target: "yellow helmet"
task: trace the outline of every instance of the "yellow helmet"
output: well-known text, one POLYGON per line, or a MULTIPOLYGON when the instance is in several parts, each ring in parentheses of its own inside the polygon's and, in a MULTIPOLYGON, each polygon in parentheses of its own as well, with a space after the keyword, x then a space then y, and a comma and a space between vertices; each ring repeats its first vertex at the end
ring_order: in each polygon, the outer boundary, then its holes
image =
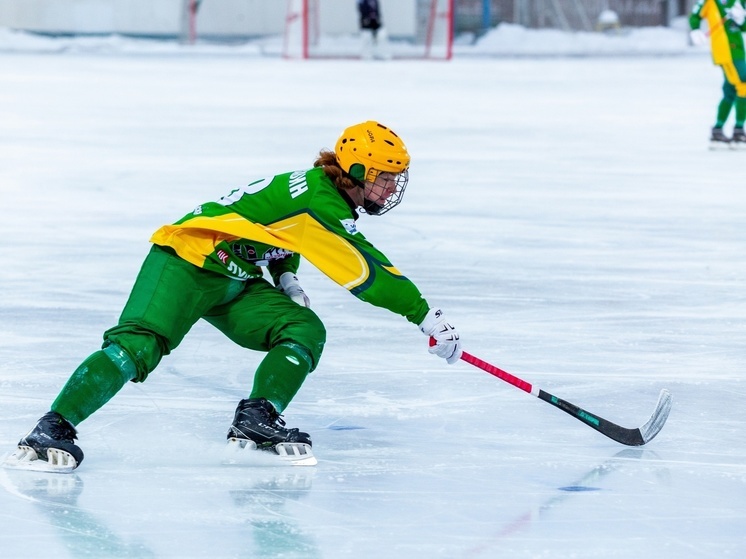
POLYGON ((337 141, 335 148, 336 157, 342 169, 354 178, 362 182, 374 182, 380 172, 388 172, 399 175, 407 171, 410 163, 410 157, 406 147, 401 139, 389 128, 375 121, 368 121, 346 128, 337 141))

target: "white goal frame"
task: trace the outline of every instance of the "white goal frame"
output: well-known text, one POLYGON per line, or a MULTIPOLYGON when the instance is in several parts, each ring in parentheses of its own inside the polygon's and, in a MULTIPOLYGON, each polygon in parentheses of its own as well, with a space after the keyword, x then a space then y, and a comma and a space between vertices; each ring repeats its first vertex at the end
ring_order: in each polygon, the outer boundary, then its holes
MULTIPOLYGON (((356 2, 352 0, 288 0, 282 56, 287 59, 342 58, 356 59, 364 57, 362 53, 362 39, 356 2)), ((400 59, 417 59, 448 60, 452 58, 453 35, 454 0, 380 0, 383 26, 378 41, 385 40, 389 58, 400 59)))

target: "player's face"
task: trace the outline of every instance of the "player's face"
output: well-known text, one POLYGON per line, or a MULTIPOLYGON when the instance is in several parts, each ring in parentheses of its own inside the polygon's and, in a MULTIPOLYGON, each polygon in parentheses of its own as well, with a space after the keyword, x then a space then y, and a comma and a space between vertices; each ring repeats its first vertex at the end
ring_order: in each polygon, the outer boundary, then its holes
POLYGON ((369 201, 382 206, 386 201, 397 189, 397 175, 389 172, 380 172, 374 182, 365 182, 365 198, 369 201))

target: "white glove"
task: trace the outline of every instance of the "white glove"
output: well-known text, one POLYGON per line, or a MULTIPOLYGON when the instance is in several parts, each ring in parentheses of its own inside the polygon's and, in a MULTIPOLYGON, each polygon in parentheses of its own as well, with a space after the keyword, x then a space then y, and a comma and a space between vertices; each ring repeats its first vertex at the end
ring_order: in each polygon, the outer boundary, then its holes
POLYGON ((296 275, 290 272, 284 272, 279 279, 278 289, 299 305, 310 308, 310 300, 302 288, 296 275))
POLYGON ((703 45, 708 41, 707 37, 705 33, 699 29, 693 29, 689 34, 692 45, 697 46, 703 45))
POLYGON ((419 327, 422 332, 434 340, 434 344, 429 347, 429 353, 434 354, 446 360, 448 364, 452 364, 458 361, 462 354, 460 338, 456 329, 445 319, 442 310, 431 308, 419 327))
POLYGON ((742 4, 737 0, 732 7, 725 11, 728 18, 739 26, 743 25, 744 21, 746 21, 746 10, 742 4))

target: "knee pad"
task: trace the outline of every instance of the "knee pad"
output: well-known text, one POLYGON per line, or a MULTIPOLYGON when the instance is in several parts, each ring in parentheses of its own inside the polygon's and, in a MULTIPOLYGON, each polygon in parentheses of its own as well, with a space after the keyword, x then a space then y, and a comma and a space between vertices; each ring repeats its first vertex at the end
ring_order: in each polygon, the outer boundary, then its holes
MULTIPOLYGON (((133 362, 135 367, 135 376, 131 379, 135 382, 143 382, 152 371, 156 368, 163 356, 169 352, 164 341, 154 333, 135 329, 116 327, 105 333, 104 351, 113 346, 117 348, 133 362)), ((112 360, 116 362, 117 349, 112 349, 109 357, 116 356, 112 360)))
POLYGON ((309 350, 302 346, 293 342, 284 342, 279 345, 284 347, 295 354, 301 359, 307 363, 311 371, 314 367, 314 360, 309 350))
POLYGON ((104 354, 110 359, 119 370, 125 382, 132 380, 137 376, 137 368, 134 361, 121 347, 113 343, 104 347, 103 350, 104 354))
POLYGON ((298 307, 299 312, 292 318, 286 316, 285 323, 278 329, 273 345, 285 345, 300 355, 310 366, 310 372, 315 369, 322 354, 326 338, 326 330, 322 322, 314 312, 304 307, 298 307))
POLYGON ((731 101, 735 101, 737 91, 737 87, 727 81, 725 81, 722 87, 723 96, 725 100, 731 101))

